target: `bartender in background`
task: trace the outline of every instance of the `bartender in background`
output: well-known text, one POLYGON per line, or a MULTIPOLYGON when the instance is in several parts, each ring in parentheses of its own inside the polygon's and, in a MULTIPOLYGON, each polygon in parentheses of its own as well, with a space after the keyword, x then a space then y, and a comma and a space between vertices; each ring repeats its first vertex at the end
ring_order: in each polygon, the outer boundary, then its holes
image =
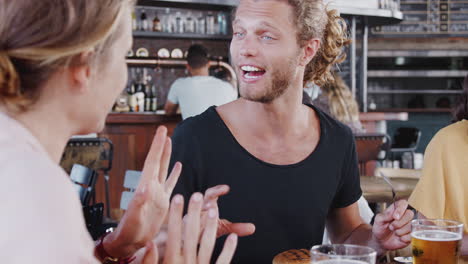
POLYGON ((181 78, 177 79, 172 85, 170 89, 165 107, 166 115, 175 115, 179 106, 180 106, 182 117, 183 119, 200 114, 213 105, 218 106, 232 101, 237 99, 237 93, 233 87, 228 83, 219 79, 209 76, 209 61, 206 49, 200 45, 196 44, 189 47, 187 58, 188 63, 187 67, 191 77, 181 78))

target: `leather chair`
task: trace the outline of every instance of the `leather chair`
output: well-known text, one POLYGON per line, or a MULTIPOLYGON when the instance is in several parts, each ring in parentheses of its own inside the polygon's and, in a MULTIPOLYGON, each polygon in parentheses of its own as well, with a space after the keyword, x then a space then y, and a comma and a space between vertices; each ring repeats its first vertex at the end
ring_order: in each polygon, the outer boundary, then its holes
POLYGON ((364 176, 364 175, 373 176, 373 169, 369 171, 366 171, 366 166, 368 162, 373 161, 380 161, 385 160, 388 154, 390 148, 391 142, 390 138, 387 134, 375 133, 359 133, 354 135, 355 139, 356 147, 360 171, 360 174, 364 176))
POLYGON ((101 138, 71 138, 67 144, 60 163, 61 167, 70 174, 74 164, 80 164, 103 174, 105 189, 106 213, 107 217, 110 217, 109 178, 109 172, 112 168, 113 150, 113 144, 108 138, 101 138))

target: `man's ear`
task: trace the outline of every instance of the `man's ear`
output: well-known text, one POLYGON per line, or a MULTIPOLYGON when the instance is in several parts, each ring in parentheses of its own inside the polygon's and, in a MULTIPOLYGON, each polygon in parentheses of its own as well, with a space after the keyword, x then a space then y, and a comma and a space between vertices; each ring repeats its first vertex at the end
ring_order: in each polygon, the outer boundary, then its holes
POLYGON ((315 38, 306 42, 306 43, 302 49, 303 51, 303 53, 300 60, 300 64, 301 66, 305 66, 309 64, 311 60, 315 57, 320 47, 321 42, 320 41, 319 39, 315 38))
POLYGON ((87 92, 90 88, 90 85, 92 74, 90 63, 89 63, 92 52, 82 52, 76 59, 76 63, 74 63, 69 67, 69 71, 71 79, 71 83, 73 86, 74 92, 81 93, 87 92))

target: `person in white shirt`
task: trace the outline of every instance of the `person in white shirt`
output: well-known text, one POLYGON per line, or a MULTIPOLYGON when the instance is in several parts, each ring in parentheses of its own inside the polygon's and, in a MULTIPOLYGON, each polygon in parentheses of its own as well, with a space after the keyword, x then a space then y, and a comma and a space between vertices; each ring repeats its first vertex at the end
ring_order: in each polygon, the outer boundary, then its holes
MULTIPOLYGON (((127 210, 115 231, 101 238, 95 245, 87 231, 78 195, 67 174, 58 164, 68 139, 73 135, 100 132, 104 127, 107 114, 127 82, 126 54, 132 45, 131 14, 135 4, 133 0, 70 0, 66 1, 44 0, 24 0, 20 1, 0 0, 0 178, 4 187, 0 194, 0 258, 3 263, 46 263, 50 264, 115 263, 158 263, 158 253, 153 240, 169 216, 163 263, 201 263, 208 264, 216 236, 218 211, 214 210, 202 211, 204 200, 202 193, 194 194, 190 200, 187 221, 182 225, 183 198, 179 195, 175 196, 170 208, 169 200, 181 171, 181 163, 177 164, 168 177, 168 169, 171 152, 171 142, 164 127, 159 127, 145 163, 139 185, 127 210), (203 218, 206 225, 201 236, 200 222, 203 218)), ((231 235, 226 244, 225 254, 217 259, 219 263, 229 263, 236 246, 236 235, 231 235)))
POLYGON ((188 63, 187 68, 192 77, 181 78, 177 79, 172 85, 169 92, 165 107, 165 111, 167 115, 175 115, 179 106, 183 119, 200 114, 213 105, 217 106, 225 104, 237 99, 237 93, 231 84, 214 77, 209 76, 209 61, 206 49, 200 45, 196 44, 189 47, 187 58, 188 63))

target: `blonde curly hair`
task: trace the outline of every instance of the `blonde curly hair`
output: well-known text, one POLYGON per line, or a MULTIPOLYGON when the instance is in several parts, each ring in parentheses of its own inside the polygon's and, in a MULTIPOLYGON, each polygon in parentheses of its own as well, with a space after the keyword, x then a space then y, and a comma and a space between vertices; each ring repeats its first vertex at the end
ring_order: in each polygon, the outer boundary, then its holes
POLYGON ((320 86, 333 81, 332 70, 333 66, 345 60, 346 56, 343 48, 351 42, 348 36, 346 22, 341 18, 336 10, 328 10, 322 0, 286 0, 293 8, 293 16, 298 27, 297 39, 301 46, 305 45, 307 41, 313 38, 318 38, 322 41, 319 51, 313 59, 307 66, 304 75, 304 85, 311 81, 320 86))

